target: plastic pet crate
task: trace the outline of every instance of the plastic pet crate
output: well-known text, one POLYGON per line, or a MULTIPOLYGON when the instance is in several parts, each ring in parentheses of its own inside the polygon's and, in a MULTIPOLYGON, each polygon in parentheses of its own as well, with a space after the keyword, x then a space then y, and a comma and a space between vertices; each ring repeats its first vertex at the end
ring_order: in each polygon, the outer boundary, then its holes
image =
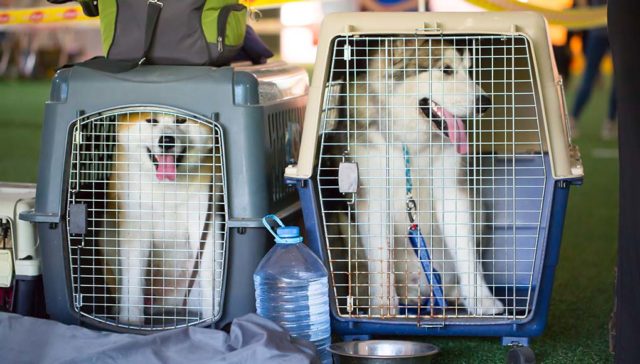
POLYGON ((83 64, 60 70, 55 76, 46 108, 35 211, 21 215, 23 219, 37 223, 42 250, 45 291, 48 314, 58 321, 124 332, 149 332, 193 325, 212 325, 222 327, 236 317, 255 310, 252 273, 272 242, 260 224, 260 218, 271 211, 285 217, 300 210, 295 190, 287 186, 282 177, 286 165, 296 160, 308 85, 308 76, 304 70, 280 62, 261 66, 209 67, 141 66, 129 71, 113 73, 83 64))
POLYGON ((527 345, 529 338, 540 334, 545 327, 570 185, 582 182, 583 171, 578 148, 572 145, 561 80, 556 71, 544 18, 533 13, 366 13, 329 15, 323 22, 298 163, 287 168, 285 177, 299 189, 309 244, 324 261, 330 274, 332 331, 348 338, 375 334, 501 336, 504 344, 527 345))

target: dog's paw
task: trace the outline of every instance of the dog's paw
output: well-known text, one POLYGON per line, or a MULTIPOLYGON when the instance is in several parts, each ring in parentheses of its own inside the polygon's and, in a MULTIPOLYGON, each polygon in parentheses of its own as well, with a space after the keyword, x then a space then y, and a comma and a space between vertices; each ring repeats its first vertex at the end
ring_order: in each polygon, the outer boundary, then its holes
POLYGON ((494 315, 501 314, 505 309, 503 303, 497 299, 492 296, 488 296, 475 299, 465 300, 467 309, 469 312, 475 315, 494 315))
POLYGON ((142 310, 135 309, 129 308, 124 308, 120 310, 118 318, 118 322, 121 324, 133 326, 140 326, 144 324, 144 316, 142 310))
POLYGON ((399 302, 398 297, 375 297, 371 299, 369 311, 369 315, 377 317, 393 317, 397 316, 399 308, 399 302))

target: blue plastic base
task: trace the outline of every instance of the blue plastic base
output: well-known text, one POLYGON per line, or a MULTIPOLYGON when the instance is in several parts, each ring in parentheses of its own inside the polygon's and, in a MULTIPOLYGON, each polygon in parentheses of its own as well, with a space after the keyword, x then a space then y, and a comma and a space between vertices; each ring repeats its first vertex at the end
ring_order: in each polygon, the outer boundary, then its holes
POLYGON ((343 337, 342 335, 342 340, 346 342, 357 341, 362 341, 371 340, 373 336, 369 335, 344 335, 343 337))
MULTIPOLYGON (((502 337, 504 345, 529 345, 529 338, 541 335, 546 325, 555 271, 558 260, 565 213, 568 200, 570 186, 575 181, 554 181, 549 170, 547 176, 547 188, 545 192, 545 214, 543 214, 543 224, 546 224, 546 240, 538 243, 536 262, 542 263, 535 268, 534 280, 531 284, 532 293, 528 317, 517 319, 511 319, 507 316, 494 319, 466 319, 466 321, 430 322, 425 320, 424 325, 416 325, 415 321, 368 320, 357 318, 340 318, 337 313, 335 297, 331 297, 332 327, 333 333, 346 337, 367 337, 371 335, 422 335, 445 336, 487 336, 502 337)), ((302 206, 308 244, 313 251, 328 265, 317 187, 312 179, 288 181, 297 186, 302 206)), ((495 291, 509 292, 514 290, 504 286, 494 285, 495 291)), ((515 302, 503 302, 511 306, 515 302)))
POLYGON ((503 346, 529 346, 530 342, 530 338, 528 337, 502 337, 501 342, 503 346))

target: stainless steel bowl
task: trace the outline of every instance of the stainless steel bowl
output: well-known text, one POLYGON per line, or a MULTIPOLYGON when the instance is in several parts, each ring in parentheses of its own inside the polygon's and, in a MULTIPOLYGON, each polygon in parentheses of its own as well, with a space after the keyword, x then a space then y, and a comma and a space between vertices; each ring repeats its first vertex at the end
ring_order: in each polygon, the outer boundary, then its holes
POLYGON ((329 346, 329 351, 333 354, 334 364, 369 364, 430 363, 432 359, 439 351, 437 347, 431 344, 418 342, 391 340, 370 340, 366 341, 357 341, 336 343, 329 346))

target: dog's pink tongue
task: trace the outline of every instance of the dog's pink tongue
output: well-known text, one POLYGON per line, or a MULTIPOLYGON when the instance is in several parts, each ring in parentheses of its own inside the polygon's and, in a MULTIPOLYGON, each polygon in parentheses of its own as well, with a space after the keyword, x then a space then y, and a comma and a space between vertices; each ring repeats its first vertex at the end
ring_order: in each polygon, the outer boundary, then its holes
POLYGON ((448 111, 444 108, 440 108, 441 114, 446 121, 448 130, 450 141, 456 145, 456 149, 459 154, 468 154, 468 142, 466 129, 464 124, 460 118, 458 118, 453 114, 448 111))
POLYGON ((176 169, 175 156, 168 154, 158 154, 154 157, 156 157, 158 164, 156 171, 156 176, 159 181, 167 180, 172 181, 176 181, 176 169))

